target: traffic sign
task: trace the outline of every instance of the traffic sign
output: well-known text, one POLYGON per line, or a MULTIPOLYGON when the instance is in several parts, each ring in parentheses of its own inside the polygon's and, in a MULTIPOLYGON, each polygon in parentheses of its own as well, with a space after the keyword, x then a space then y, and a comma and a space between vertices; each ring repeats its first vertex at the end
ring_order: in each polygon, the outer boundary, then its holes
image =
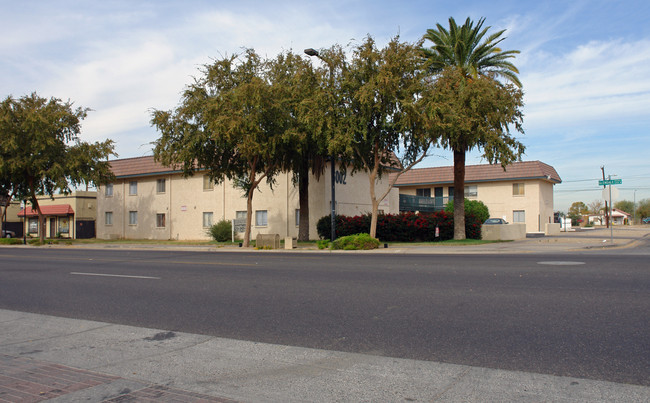
POLYGON ((622 184, 622 179, 610 179, 608 180, 599 180, 599 185, 603 186, 608 185, 622 184))

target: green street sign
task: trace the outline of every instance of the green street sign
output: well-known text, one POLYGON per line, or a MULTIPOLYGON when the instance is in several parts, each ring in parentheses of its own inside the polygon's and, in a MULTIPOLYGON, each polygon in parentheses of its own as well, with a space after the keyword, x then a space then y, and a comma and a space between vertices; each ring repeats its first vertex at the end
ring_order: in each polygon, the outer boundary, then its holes
POLYGON ((607 185, 611 185, 622 184, 622 179, 611 179, 607 180, 599 180, 599 185, 603 186, 607 185))

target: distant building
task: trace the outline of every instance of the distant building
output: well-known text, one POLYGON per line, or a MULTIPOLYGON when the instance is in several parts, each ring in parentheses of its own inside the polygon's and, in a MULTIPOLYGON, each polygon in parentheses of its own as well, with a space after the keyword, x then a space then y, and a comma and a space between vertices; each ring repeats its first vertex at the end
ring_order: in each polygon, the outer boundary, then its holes
MULTIPOLYGON (((479 200, 486 204, 492 217, 503 218, 512 223, 526 223, 526 232, 544 232, 546 223, 554 223, 553 198, 553 186, 562 182, 554 167, 539 161, 514 162, 504 169, 499 165, 484 164, 466 166, 465 185, 465 198, 472 200, 479 200)), ((399 191, 401 211, 429 211, 442 210, 448 201, 453 199, 453 185, 454 179, 453 166, 413 169, 401 175, 395 184, 399 191)))
MULTIPOLYGON (((98 214, 97 239, 168 239, 195 240, 210 239, 205 230, 220 220, 246 219, 246 199, 241 189, 234 188, 231 179, 217 185, 202 171, 186 179, 180 170, 164 166, 154 161, 153 157, 140 157, 111 161, 111 168, 116 178, 114 182, 98 188, 98 214)), ((298 189, 292 180, 293 173, 280 173, 271 189, 264 181, 253 196, 253 212, 251 234, 253 240, 258 233, 297 237, 299 221, 299 202, 298 189)), ((358 215, 371 211, 368 176, 362 172, 353 176, 336 171, 336 213, 346 215, 358 215)), ((310 178, 309 196, 310 220, 310 239, 318 239, 316 223, 322 217, 330 214, 330 168, 326 165, 324 173, 318 181, 312 174, 310 178)), ((388 213, 398 213, 399 193, 394 189, 379 208, 388 213)), ((377 192, 387 189, 387 177, 377 183, 377 192)))
MULTIPOLYGON (((611 221, 613 225, 626 225, 630 223, 631 214, 613 207, 611 217, 611 221)), ((588 223, 594 225, 606 225, 606 215, 604 210, 600 210, 599 214, 591 214, 586 216, 588 223)))
POLYGON ((31 205, 25 209, 21 208, 14 217, 21 222, 22 231, 31 237, 39 237, 42 230, 47 238, 62 238, 79 239, 95 237, 95 222, 97 215, 97 193, 93 191, 78 191, 68 195, 38 196, 38 200, 41 211, 45 218, 45 228, 39 228, 38 213, 31 205))

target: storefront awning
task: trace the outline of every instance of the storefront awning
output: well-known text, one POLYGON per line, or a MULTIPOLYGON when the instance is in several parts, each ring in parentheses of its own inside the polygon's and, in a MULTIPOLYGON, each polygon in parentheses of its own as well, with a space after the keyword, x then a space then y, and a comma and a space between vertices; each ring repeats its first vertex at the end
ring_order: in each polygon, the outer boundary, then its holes
MULTIPOLYGON (((40 206, 41 211, 44 216, 67 216, 74 215, 74 212, 72 208, 69 204, 64 204, 60 205, 56 205, 40 206)), ((18 217, 33 217, 38 216, 38 211, 30 207, 26 209, 26 215, 25 213, 25 209, 21 209, 19 213, 18 212, 18 217)))

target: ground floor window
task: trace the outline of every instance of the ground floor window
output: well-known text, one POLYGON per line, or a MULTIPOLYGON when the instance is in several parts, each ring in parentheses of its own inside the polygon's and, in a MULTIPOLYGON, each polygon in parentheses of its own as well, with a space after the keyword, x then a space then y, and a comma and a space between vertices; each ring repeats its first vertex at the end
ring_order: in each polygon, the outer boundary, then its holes
POLYGON ((298 226, 300 225, 300 209, 296 209, 295 212, 295 225, 298 226))
POLYGON ((113 212, 105 212, 105 225, 113 225, 113 212))
POLYGON ((416 196, 425 197, 431 197, 431 189, 429 188, 417 188, 416 191, 416 196))
POLYGON ((129 225, 137 225, 137 211, 129 211, 129 225))
POLYGON ((258 226, 267 226, 268 224, 268 215, 267 210, 257 210, 255 214, 255 225, 258 226))
POLYGON ((159 228, 164 228, 165 226, 165 216, 167 216, 163 213, 159 213, 157 214, 156 215, 156 227, 159 228))
POLYGON ((213 223, 213 212, 204 212, 203 215, 203 228, 208 228, 212 227, 213 223))
POLYGON ((65 217, 63 217, 59 219, 59 233, 64 234, 69 234, 69 222, 70 224, 69 218, 65 217))
POLYGON ((525 223, 525 211, 523 210, 516 210, 514 211, 513 212, 513 222, 518 223, 525 223))
POLYGON ((38 218, 36 217, 32 217, 34 218, 29 218, 28 227, 28 232, 31 233, 38 233, 38 218))

